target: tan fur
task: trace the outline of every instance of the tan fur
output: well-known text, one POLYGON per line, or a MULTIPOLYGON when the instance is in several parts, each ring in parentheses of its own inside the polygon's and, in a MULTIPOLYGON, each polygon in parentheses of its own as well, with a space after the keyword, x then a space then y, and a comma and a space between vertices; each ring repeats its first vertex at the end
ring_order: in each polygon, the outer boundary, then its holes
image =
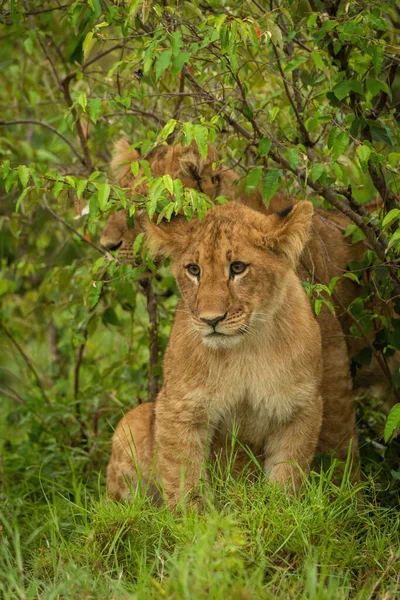
POLYGON ((308 237, 312 211, 311 203, 298 203, 287 216, 263 216, 246 207, 232 203, 210 210, 202 222, 179 219, 164 225, 146 224, 154 252, 172 255, 172 269, 182 294, 164 360, 164 384, 154 405, 134 409, 121 421, 113 440, 113 454, 109 465, 107 482, 109 493, 115 497, 127 497, 126 480, 135 481, 135 468, 121 460, 121 454, 131 455, 129 436, 121 436, 121 430, 130 429, 137 448, 145 438, 145 449, 134 454, 145 482, 157 448, 157 470, 170 506, 174 506, 181 494, 190 489, 196 489, 203 474, 205 457, 218 451, 237 425, 239 442, 250 447, 255 455, 263 455, 265 470, 272 479, 284 484, 291 480, 297 488, 301 479, 298 467, 307 472, 319 440, 321 449, 338 449, 343 456, 354 435, 354 422, 351 418, 351 396, 346 418, 350 422, 344 435, 340 416, 341 396, 334 397, 333 385, 324 408, 325 431, 320 432, 323 408, 320 397, 321 353, 319 329, 293 266, 308 237), (230 263, 241 260, 250 266, 242 275, 230 276, 230 263), (200 280, 190 274, 185 266, 193 263, 201 266, 200 280), (145 410, 154 415, 151 428, 140 417, 139 412, 145 410), (223 319, 215 325, 216 337, 211 325, 203 320, 222 315, 223 319), (331 430, 329 411, 333 408, 338 434, 331 430))
POLYGON ((133 176, 130 166, 131 162, 146 159, 149 164, 153 177, 163 176, 167 173, 174 179, 179 178, 185 187, 192 188, 207 195, 210 199, 215 200, 218 196, 222 196, 239 201, 257 210, 262 210, 263 204, 261 196, 256 189, 252 194, 247 195, 237 173, 219 162, 219 156, 213 144, 208 143, 208 153, 205 160, 201 155, 194 139, 189 146, 178 144, 172 146, 166 145, 159 146, 145 156, 141 156, 137 150, 131 148, 125 137, 115 141, 111 166, 111 173, 115 178, 118 185, 138 193, 147 194, 148 190, 145 183, 139 183, 144 174, 140 167, 137 177, 133 176))

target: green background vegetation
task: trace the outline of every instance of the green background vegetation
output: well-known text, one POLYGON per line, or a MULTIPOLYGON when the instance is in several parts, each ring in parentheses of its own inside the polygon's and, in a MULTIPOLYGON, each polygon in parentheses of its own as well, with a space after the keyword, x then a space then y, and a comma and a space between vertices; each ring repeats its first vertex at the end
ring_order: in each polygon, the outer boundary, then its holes
MULTIPOLYGON (((5 598, 191 598, 395 598, 399 590, 400 557, 398 504, 399 452, 396 440, 388 441, 400 421, 399 405, 394 406, 384 435, 386 416, 377 400, 360 400, 358 414, 364 480, 359 489, 332 483, 332 469, 312 477, 302 498, 291 499, 264 481, 224 481, 215 473, 205 514, 172 514, 139 498, 131 507, 104 502, 104 478, 112 430, 125 410, 148 398, 149 322, 143 291, 138 283, 144 268, 124 265, 104 254, 97 241, 108 215, 123 205, 133 215, 141 205, 150 213, 175 210, 169 196, 173 182, 149 180, 149 196, 130 197, 118 187, 108 171, 113 141, 124 134, 144 154, 163 141, 185 143, 195 139, 202 153, 211 140, 228 166, 236 168, 249 192, 259 185, 266 204, 277 190, 314 201, 315 206, 346 210, 354 223, 346 233, 371 245, 363 266, 369 267, 369 284, 360 286, 360 299, 350 309, 366 330, 376 329, 375 347, 385 356, 400 348, 400 330, 397 312, 389 323, 367 309, 371 293, 388 300, 398 295, 399 193, 399 13, 395 2, 252 2, 215 0, 175 2, 76 0, 70 2, 4 1, 0 8, 0 409, 0 590, 5 598), (381 198, 385 201, 379 214, 369 202, 381 198)), ((174 284, 166 268, 153 283, 158 305, 160 356, 166 343, 176 301, 174 284)), ((200 194, 183 190, 181 200, 186 214, 205 211, 210 202, 200 194)), ((392 373, 394 390, 400 386, 400 374, 392 373)))

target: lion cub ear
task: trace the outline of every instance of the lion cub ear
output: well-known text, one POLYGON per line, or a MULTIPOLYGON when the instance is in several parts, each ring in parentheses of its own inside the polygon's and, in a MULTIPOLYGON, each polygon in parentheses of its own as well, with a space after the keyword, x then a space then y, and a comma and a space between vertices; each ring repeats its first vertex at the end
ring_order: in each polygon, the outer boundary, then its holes
POLYGON ((267 245, 274 251, 285 256, 290 262, 293 267, 296 267, 300 256, 310 236, 312 219, 314 209, 312 203, 307 201, 302 201, 292 206, 287 208, 274 214, 270 217, 272 228, 270 231, 271 237, 268 236, 267 245))
POLYGON ((164 258, 175 255, 183 251, 187 245, 188 238, 191 226, 184 216, 178 215, 172 218, 170 222, 163 221, 159 224, 152 222, 146 214, 141 214, 141 224, 146 234, 147 244, 153 259, 160 258, 164 258))

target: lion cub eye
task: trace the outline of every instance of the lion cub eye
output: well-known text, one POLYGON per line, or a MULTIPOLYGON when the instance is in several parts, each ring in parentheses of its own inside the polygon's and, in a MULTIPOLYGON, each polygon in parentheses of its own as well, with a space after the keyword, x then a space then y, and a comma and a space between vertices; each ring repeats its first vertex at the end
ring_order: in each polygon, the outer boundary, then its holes
POLYGON ((190 264, 186 266, 186 268, 190 275, 197 277, 199 277, 200 273, 200 268, 198 265, 194 264, 190 264))
POLYGON ((230 272, 231 276, 233 276, 241 274, 245 272, 248 266, 248 265, 242 262, 238 261, 231 263, 230 268, 230 272))

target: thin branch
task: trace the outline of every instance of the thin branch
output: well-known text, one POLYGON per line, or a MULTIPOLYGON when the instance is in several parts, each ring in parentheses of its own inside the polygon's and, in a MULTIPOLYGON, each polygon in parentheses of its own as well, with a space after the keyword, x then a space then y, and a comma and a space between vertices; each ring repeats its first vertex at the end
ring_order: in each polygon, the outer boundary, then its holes
POLYGON ((33 375, 36 382, 46 403, 50 405, 50 402, 44 388, 44 386, 37 372, 30 359, 3 323, 0 324, 2 329, 6 335, 18 351, 29 369, 33 375))
POLYGON ((59 137, 67 144, 78 159, 84 164, 86 163, 83 156, 79 154, 79 153, 70 141, 61 133, 57 129, 51 125, 42 121, 38 121, 33 119, 19 119, 21 120, 5 121, 0 121, 0 126, 8 126, 22 124, 32 124, 40 126, 49 130, 59 137))
POLYGON ((84 340, 80 345, 78 349, 77 357, 74 370, 74 390, 75 412, 75 416, 81 428, 81 440, 83 446, 87 446, 88 440, 88 433, 86 428, 82 420, 81 413, 81 404, 79 399, 80 377, 80 371, 82 363, 83 355, 86 345, 88 332, 86 327, 82 333, 84 340))
POLYGON ((16 402, 20 405, 24 406, 26 403, 20 396, 16 395, 16 394, 4 389, 5 388, 0 388, 0 395, 2 395, 16 402))
POLYGON ((81 147, 83 151, 84 155, 84 163, 90 172, 93 170, 93 165, 87 142, 87 140, 82 124, 81 120, 78 116, 78 114, 71 96, 69 86, 70 80, 66 79, 61 82, 62 89, 66 102, 70 109, 75 122, 76 127, 81 147))
POLYGON ((157 122, 160 126, 164 127, 166 121, 159 117, 154 113, 147 112, 140 109, 135 108, 131 108, 123 112, 119 112, 109 113, 101 116, 100 119, 106 119, 110 117, 117 116, 123 116, 139 114, 140 115, 152 119, 157 122))
POLYGON ((177 118, 179 114, 181 105, 184 98, 186 94, 184 94, 184 90, 185 78, 184 74, 182 73, 180 80, 178 96, 174 109, 172 116, 173 119, 177 119, 177 118))
POLYGON ((272 44, 273 51, 276 58, 277 65, 280 73, 283 84, 285 89, 286 95, 293 109, 296 119, 298 122, 303 140, 303 143, 308 147, 313 147, 314 145, 305 127, 303 120, 300 115, 295 103, 291 95, 289 88, 280 60, 279 53, 275 45, 272 44))
POLYGON ((44 205, 46 209, 55 219, 61 223, 79 237, 83 241, 89 245, 97 251, 103 255, 107 254, 100 248, 88 239, 81 234, 71 225, 56 213, 49 205, 46 200, 44 196, 42 196, 42 200, 44 205))
POLYGON ((65 5, 60 5, 58 6, 45 9, 40 9, 33 11, 28 11, 24 13, 24 16, 29 16, 46 13, 58 10, 62 10, 71 6, 71 4, 63 4, 65 5))
MULTIPOLYGON (((97 61, 113 51, 124 47, 124 44, 120 43, 113 46, 97 54, 90 59, 83 63, 80 68, 82 71, 97 61)), ((78 76, 76 71, 71 71, 62 81, 63 84, 68 83, 78 76)))

